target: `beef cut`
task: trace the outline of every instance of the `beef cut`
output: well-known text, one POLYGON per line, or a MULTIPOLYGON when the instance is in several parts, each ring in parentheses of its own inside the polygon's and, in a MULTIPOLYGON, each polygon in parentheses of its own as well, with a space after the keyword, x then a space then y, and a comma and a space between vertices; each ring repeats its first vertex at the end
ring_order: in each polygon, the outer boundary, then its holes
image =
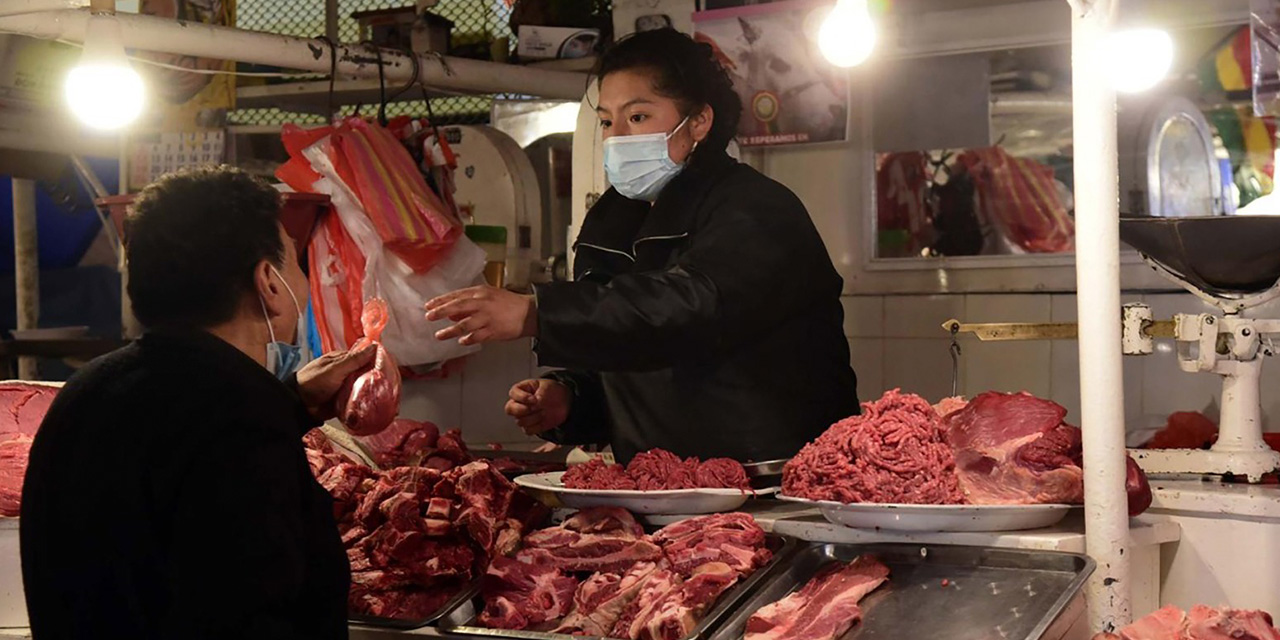
POLYGON ((888 579, 889 569, 872 556, 864 554, 848 564, 834 563, 824 568, 799 590, 779 601, 762 608, 750 617, 746 626, 744 640, 835 640, 849 630, 863 616, 857 603, 888 579))
POLYGON ((369 436, 355 437, 356 441, 365 449, 375 464, 384 469, 399 466, 416 465, 434 451, 440 438, 440 429, 430 422, 422 422, 406 419, 396 419, 382 432, 369 436))
POLYGON ((615 508, 585 509, 559 526, 537 531, 525 537, 524 548, 515 556, 522 561, 533 564, 544 564, 574 572, 623 572, 638 562, 655 562, 663 558, 663 550, 645 536, 641 527, 627 511, 615 508))
POLYGON ((19 382, 0 384, 0 434, 0 517, 19 517, 22 489, 28 461, 29 452, 35 435, 58 391, 57 387, 19 382))
POLYGON ((701 462, 696 458, 683 459, 667 450, 653 449, 637 455, 628 466, 607 463, 598 457, 570 468, 562 477, 563 484, 570 489, 605 490, 636 490, 649 491, 706 488, 726 488, 747 491, 751 489, 750 480, 740 462, 726 458, 716 458, 701 462))
POLYGON ((711 562, 697 567, 680 585, 678 589, 669 592, 654 601, 636 616, 627 637, 633 640, 679 640, 689 636, 719 597, 737 582, 740 575, 738 571, 723 563, 711 562))
POLYGON ((637 640, 645 628, 649 617, 655 613, 658 606, 670 596, 679 592, 683 583, 679 575, 667 569, 660 569, 647 576, 640 588, 637 596, 625 609, 609 635, 612 639, 637 640))
POLYGON ((516 630, 539 629, 563 617, 569 612, 579 581, 551 565, 531 564, 504 557, 495 557, 483 580, 482 593, 486 605, 478 620, 485 627, 516 630))
POLYGON ((896 390, 888 391, 880 400, 863 404, 863 414, 838 422, 802 450, 784 466, 783 493, 789 496, 846 503, 862 502, 924 504, 956 504, 964 501, 955 472, 955 457, 946 439, 946 431, 933 407, 921 397, 896 390))
POLYGON ((358 351, 371 344, 377 349, 372 367, 351 376, 338 395, 338 415, 342 422, 353 435, 364 436, 373 435, 387 428, 399 413, 402 380, 397 364, 379 340, 389 320, 389 310, 386 302, 379 298, 371 298, 365 302, 361 319, 365 336, 351 348, 358 351))
POLYGON ((1177 607, 1170 605, 1138 620, 1115 633, 1101 633, 1094 636, 1095 640, 1280 640, 1280 634, 1268 613, 1256 610, 1216 609, 1199 604, 1186 613, 1177 607))
POLYGON ((573 609, 555 630, 556 633, 602 637, 608 636, 626 609, 637 596, 651 574, 658 570, 657 562, 640 562, 624 573, 596 573, 581 583, 575 596, 573 609))
POLYGON ((698 568, 710 563, 723 563, 740 575, 747 576, 771 560, 772 554, 765 545, 765 533, 750 515, 742 513, 726 513, 693 518, 669 525, 654 534, 653 539, 662 549, 671 567, 682 576, 691 577, 698 568))

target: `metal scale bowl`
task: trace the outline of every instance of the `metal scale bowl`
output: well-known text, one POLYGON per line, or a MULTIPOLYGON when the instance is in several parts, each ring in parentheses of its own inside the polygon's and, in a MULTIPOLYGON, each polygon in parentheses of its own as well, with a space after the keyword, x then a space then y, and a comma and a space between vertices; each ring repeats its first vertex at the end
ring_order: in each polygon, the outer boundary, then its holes
POLYGON ((1263 358, 1275 355, 1280 338, 1280 320, 1246 317, 1250 310, 1280 297, 1280 216, 1238 215, 1234 216, 1166 218, 1122 218, 1120 230, 1122 239, 1140 252, 1153 269, 1222 311, 1222 315, 1206 314, 1177 314, 1173 321, 1180 368, 1188 372, 1214 373, 1223 377, 1221 424, 1217 443, 1208 451, 1178 450, 1148 450, 1134 453, 1147 473, 1232 474, 1258 481, 1263 475, 1280 468, 1280 454, 1271 450, 1262 439, 1260 377, 1263 358))

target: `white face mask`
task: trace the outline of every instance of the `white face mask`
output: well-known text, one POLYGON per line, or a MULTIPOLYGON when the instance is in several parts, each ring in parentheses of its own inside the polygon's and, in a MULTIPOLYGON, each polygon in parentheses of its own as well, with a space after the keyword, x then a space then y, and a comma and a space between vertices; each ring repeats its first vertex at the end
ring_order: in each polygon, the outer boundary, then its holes
POLYGON ((284 380, 297 371, 309 359, 302 342, 301 337, 302 314, 298 304, 296 296, 282 275, 272 265, 271 270, 281 281, 293 301, 297 313, 295 321, 295 340, 293 344, 277 341, 264 301, 260 295, 260 301, 267 324, 269 333, 270 341, 266 346, 266 368, 279 379, 284 380))
POLYGON ((610 137, 604 141, 603 146, 605 172, 610 184, 625 198, 654 202, 663 188, 684 169, 685 164, 677 164, 669 157, 668 142, 688 121, 687 116, 671 133, 642 134, 610 137))

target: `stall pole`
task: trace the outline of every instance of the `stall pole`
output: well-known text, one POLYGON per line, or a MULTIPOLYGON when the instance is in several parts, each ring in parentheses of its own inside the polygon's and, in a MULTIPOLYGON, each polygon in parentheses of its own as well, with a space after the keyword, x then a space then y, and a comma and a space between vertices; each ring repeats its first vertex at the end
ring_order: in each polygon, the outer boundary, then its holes
POLYGON ((1122 361, 1119 250, 1119 205, 1116 96, 1106 74, 1106 61, 1100 51, 1114 20, 1120 0, 1071 0, 1072 24, 1073 127, 1076 216, 1076 261, 1083 446, 1085 477, 1085 519, 1086 549, 1098 566, 1087 587, 1090 624, 1093 631, 1111 631, 1131 621, 1128 514, 1125 486, 1126 462, 1122 361))
MULTIPOLYGON (((135 339, 141 336, 143 328, 132 311, 132 306, 128 291, 128 282, 127 259, 123 237, 120 237, 120 250, 117 254, 117 266, 120 277, 121 317, 122 337, 129 340, 135 339)), ((121 196, 129 193, 130 156, 127 134, 122 133, 119 140, 118 181, 118 191, 121 196)))
MULTIPOLYGON (((142 15, 120 13, 114 16, 120 27, 122 44, 129 49, 244 62, 328 74, 331 67, 331 50, 323 41, 142 15)), ((419 56, 417 80, 432 89, 477 94, 508 93, 578 101, 582 98, 586 85, 585 74, 534 68, 491 62, 424 54, 419 56)), ((335 49, 338 76, 377 79, 380 60, 387 83, 404 83, 412 79, 415 66, 410 54, 392 49, 378 50, 371 46, 338 44, 335 49)), ((77 10, 40 13, 0 18, 0 31, 42 38, 83 42, 90 12, 77 10)))
MULTIPOLYGON (((28 179, 12 178, 12 189, 15 260, 15 285, 17 317, 16 326, 18 330, 32 330, 38 328, 39 308, 39 271, 35 181, 28 179)), ((38 378, 37 362, 34 357, 25 356, 18 359, 18 378, 24 380, 34 380, 38 378)))

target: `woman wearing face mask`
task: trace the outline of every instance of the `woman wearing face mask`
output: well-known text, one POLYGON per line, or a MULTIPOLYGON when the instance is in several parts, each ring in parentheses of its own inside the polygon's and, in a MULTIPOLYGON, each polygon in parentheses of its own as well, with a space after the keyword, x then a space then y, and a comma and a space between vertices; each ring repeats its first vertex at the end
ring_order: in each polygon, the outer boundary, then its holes
POLYGON ((21 508, 21 548, 26 599, 36 638, 345 638, 349 568, 332 513, 332 499, 311 475, 301 441, 303 433, 332 416, 333 400, 344 378, 370 364, 374 352, 330 354, 302 367, 299 330, 307 285, 293 244, 280 222, 280 196, 273 188, 238 170, 214 168, 169 175, 141 192, 125 224, 129 292, 135 314, 147 329, 140 341, 90 364, 68 383, 50 408, 31 449, 21 508))
POLYGON ((598 105, 606 174, 612 186, 587 215, 575 245, 575 282, 539 285, 531 297, 485 287, 460 291, 429 302, 427 318, 453 321, 438 337, 472 343, 533 336, 540 365, 564 368, 542 379, 520 382, 511 391, 507 411, 527 433, 565 444, 608 443, 623 463, 639 452, 658 446, 683 456, 729 456, 745 462, 789 457, 834 422, 857 412, 856 381, 843 331, 842 281, 803 205, 791 191, 725 154, 740 118, 741 102, 709 48, 672 29, 643 32, 621 41, 600 60, 598 105))

